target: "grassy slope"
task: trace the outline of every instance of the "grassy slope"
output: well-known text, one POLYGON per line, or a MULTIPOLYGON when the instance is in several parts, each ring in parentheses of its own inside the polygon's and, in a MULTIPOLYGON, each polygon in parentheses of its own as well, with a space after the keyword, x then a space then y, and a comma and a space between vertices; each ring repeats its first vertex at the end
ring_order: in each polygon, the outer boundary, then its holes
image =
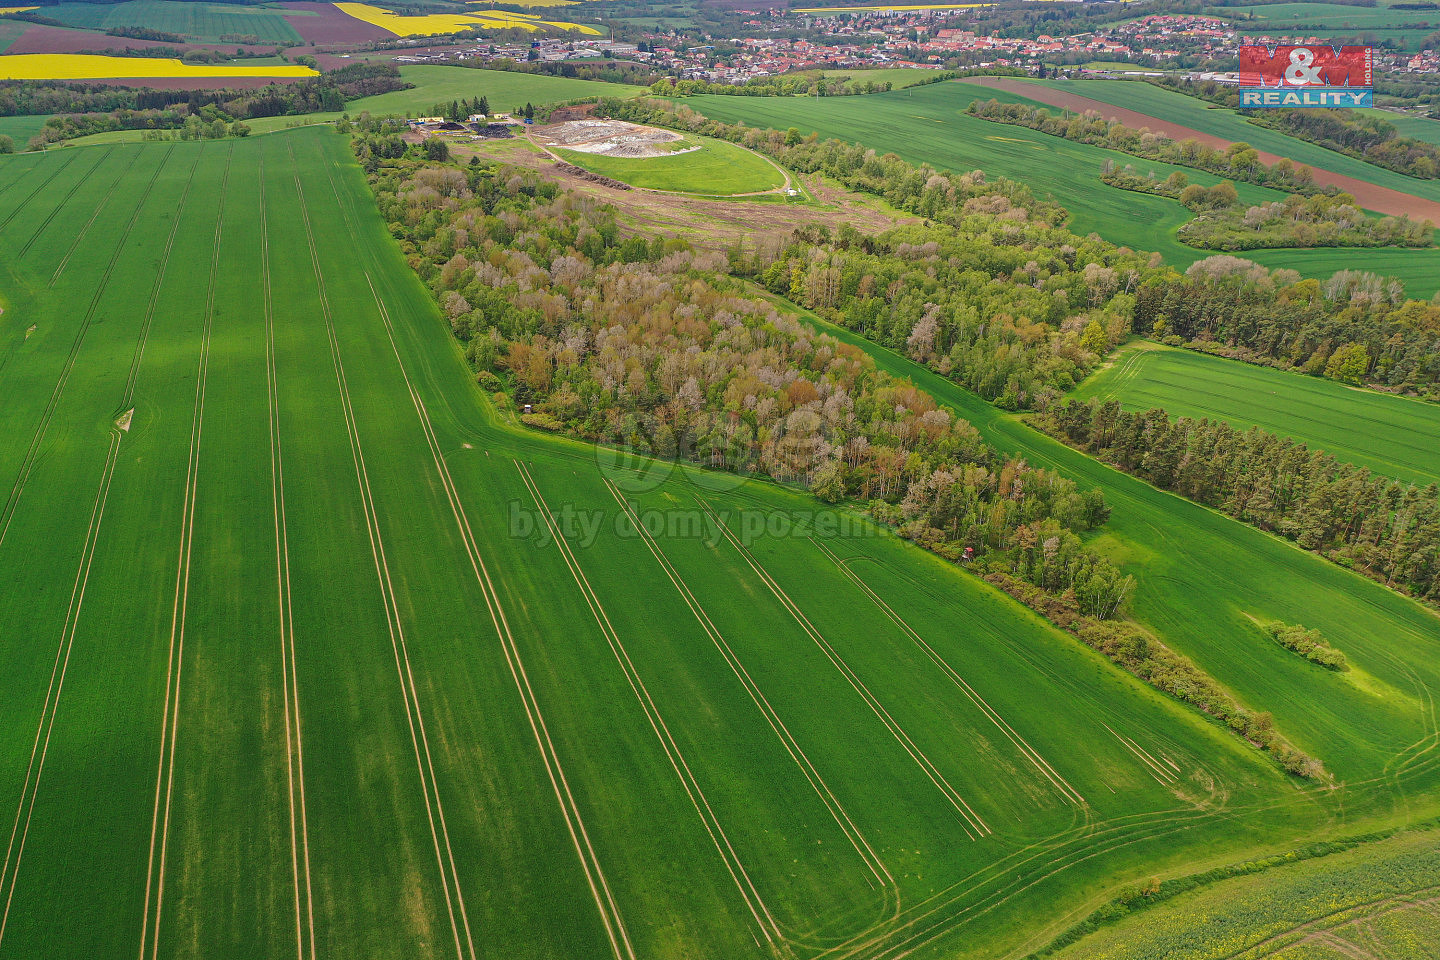
POLYGON ((1440 144, 1440 121, 1427 117, 1401 115, 1387 110, 1371 110, 1371 114, 1378 116, 1397 127, 1401 135, 1433 144, 1440 144))
MULTIPOLYGON (((711 529, 698 537, 664 525, 694 521, 702 497, 743 533, 750 517, 814 511, 810 497, 682 469, 654 484, 600 461, 658 526, 656 545, 707 615, 709 635, 646 543, 621 521, 590 447, 506 430, 480 396, 434 307, 385 232, 342 138, 311 130, 245 141, 81 150, 0 160, 0 223, 19 240, 0 254, 6 312, 0 323, 0 476, 17 477, 52 396, 54 413, 0 553, 4 667, 0 689, 15 708, 0 742, 0 809, 26 809, 25 773, 102 478, 111 478, 4 942, 6 956, 53 952, 58 928, 76 956, 132 957, 140 940, 158 765, 172 767, 160 952, 285 957, 296 944, 286 692, 297 689, 316 948, 327 955, 448 956, 463 931, 456 880, 478 953, 522 957, 607 955, 607 939, 569 830, 582 825, 639 956, 764 956, 751 907, 762 901, 800 954, 858 932, 931 955, 989 956, 1066 922, 1056 903, 1082 911, 1124 877, 1182 871, 1330 824, 1331 801, 1293 787, 1238 741, 1105 665, 1095 655, 955 569, 863 525, 829 546, 1089 802, 1084 816, 810 537, 776 531, 741 550, 711 529), (539 536, 515 458, 525 460, 550 507, 595 525, 568 531, 593 609, 554 542, 539 536), (920 757, 995 830, 974 843, 920 757), (1163 783, 1100 720, 1175 765, 1163 783), (844 829, 786 744, 796 744, 852 825, 844 829), (850 836, 869 841, 895 884, 880 890, 850 836), (193 494, 194 541, 182 550, 187 491, 193 494), (123 437, 109 425, 132 402, 136 420, 123 437), (208 350, 202 417, 197 428, 196 381, 208 350), (730 872, 739 862, 755 887, 743 897, 730 872), (184 633, 175 630, 177 571, 184 598, 184 633), (273 295, 274 351, 267 346, 266 289, 273 295), (153 303, 153 328, 125 387, 153 303), (269 453, 278 442, 284 469, 277 486, 269 453), (171 754, 162 716, 179 717, 171 754), (495 601, 506 611, 503 632, 486 612, 495 601), (779 593, 808 616, 807 631, 779 593)), ((1346 713, 1336 742, 1381 740, 1388 751, 1411 737, 1409 717, 1380 707, 1346 713)), ((1363 790, 1349 790, 1347 811, 1384 815, 1363 790)))
MULTIPOLYGON (((1175 201, 1106 188, 1098 180, 1099 167, 1106 158, 1163 176, 1177 168, 1003 124, 994 123, 963 115, 964 108, 976 97, 988 98, 992 92, 964 84, 946 82, 881 95, 835 98, 747 98, 715 96, 688 98, 685 103, 718 120, 785 129, 791 126, 898 154, 911 162, 924 162, 948 170, 984 169, 987 173, 1022 180, 1041 196, 1052 196, 1070 211, 1072 229, 1081 234, 1095 232, 1113 242, 1162 253, 1167 261, 1183 267, 1208 254, 1177 242, 1174 230, 1191 217, 1188 211, 1175 201)), ((1252 203, 1279 198, 1277 192, 1241 185, 1241 197, 1252 203)), ((1220 178, 1186 170, 1193 182, 1211 185, 1220 178)))
POLYGON ((1433 831, 1401 835, 1380 843, 1223 882, 1132 915, 1057 954, 1063 960, 1140 960, 1161 956, 1182 960, 1216 960, 1265 943, 1264 949, 1243 956, 1274 956, 1290 960, 1376 956, 1408 957, 1418 960, 1440 956, 1440 918, 1434 910, 1435 879, 1440 867, 1440 834, 1433 831), (1198 924, 1225 935, 1199 940, 1193 934, 1198 924), (1311 942, 1290 952, 1283 948, 1302 939, 1311 942), (1324 941, 1333 934, 1340 942, 1324 941))
POLYGON ((731 195, 769 191, 785 185, 785 174, 772 163, 750 151, 731 143, 705 138, 694 138, 702 149, 667 156, 644 158, 610 157, 570 150, 557 150, 567 161, 595 172, 641 188, 712 195, 731 195))
POLYGON ((1090 378, 1075 391, 1077 398, 1119 399, 1125 408, 1137 411, 1161 406, 1173 415, 1223 420, 1241 428, 1253 426, 1298 440, 1381 474, 1420 484, 1440 483, 1440 406, 1374 392, 1352 389, 1332 381, 1260 367, 1188 351, 1140 342, 1119 353, 1113 363, 1090 378))
POLYGON ((0 55, 23 34, 27 26, 26 22, 0 19, 0 55))
POLYGON ((804 76, 817 77, 822 75, 829 79, 850 78, 862 84, 868 80, 877 84, 888 82, 892 84, 893 89, 901 89, 920 83, 933 75, 933 71, 910 68, 881 68, 877 69, 845 69, 807 70, 794 72, 804 76))

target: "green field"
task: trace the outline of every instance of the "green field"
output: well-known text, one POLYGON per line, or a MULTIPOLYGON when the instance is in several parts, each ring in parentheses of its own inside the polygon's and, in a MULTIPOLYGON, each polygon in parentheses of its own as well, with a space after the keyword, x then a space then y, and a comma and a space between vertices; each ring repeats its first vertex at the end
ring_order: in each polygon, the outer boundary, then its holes
POLYGON ((557 148, 556 153, 570 163, 640 188, 715 196, 729 196, 769 192, 783 187, 788 180, 784 172, 769 160, 738 145, 702 137, 691 137, 691 141, 700 148, 657 157, 641 158, 613 157, 557 148))
POLYGON ((936 71, 911 68, 878 68, 874 69, 819 69, 792 71, 785 75, 790 76, 798 75, 816 78, 823 76, 830 80, 845 78, 861 83, 868 81, 878 84, 888 82, 892 84, 893 89, 901 89, 922 83, 933 78, 936 71))
MULTIPOLYGON (((1176 122, 1205 133, 1250 143, 1257 148, 1337 173, 1430 199, 1440 199, 1440 181, 1416 180, 1247 122, 1240 113, 1143 82, 1128 80, 1048 80, 1032 82, 1176 122)), ((1240 255, 1269 266, 1295 269, 1308 276, 1327 277, 1339 269, 1363 269, 1402 280, 1409 295, 1426 299, 1440 291, 1440 248, 1419 250, 1318 248, 1245 251, 1240 255)), ((1002 91, 990 91, 1001 101, 1025 99, 1002 91)), ((1132 161, 1138 170, 1156 166, 1143 161, 1132 161)), ((1413 123, 1438 123, 1417 118, 1394 118, 1413 123)), ((1187 260, 1173 260, 1178 264, 1190 263, 1199 256, 1193 251, 1187 260)), ((1250 200, 1241 184, 1241 198, 1250 200)), ((1172 252, 1161 249, 1170 261, 1172 252)), ((1114 237, 1101 231, 1108 240, 1114 237)))
POLYGON ((1366 847, 1276 868, 1259 875, 1232 879, 1143 910, 1055 955, 1060 960, 1221 960, 1239 955, 1256 960, 1353 960, 1358 956, 1432 960, 1440 956, 1440 913, 1436 909, 1436 878, 1440 873, 1440 832, 1412 832, 1366 847), (1196 938, 1196 928, 1216 932, 1214 937, 1196 938))
POLYGON ((1262 250, 1244 251, 1238 255, 1273 268, 1294 269, 1306 276, 1326 278, 1341 270, 1363 270, 1402 280, 1407 296, 1428 300, 1440 292, 1440 248, 1408 249, 1388 248, 1370 249, 1316 248, 1305 250, 1262 250))
POLYGON ((1078 398, 1118 399, 1127 410, 1144 410, 1159 406, 1174 416, 1223 420, 1239 428, 1257 426, 1271 433, 1288 436, 1379 474, 1422 485, 1440 482, 1440 406, 1347 386, 1334 382, 1141 341, 1119 352, 1111 364, 1088 379, 1073 393, 1078 398))
POLYGON ((1396 127, 1400 135, 1440 146, 1440 121, 1427 117, 1404 115, 1388 110, 1373 109, 1365 112, 1383 119, 1396 127))
MULTIPOLYGON (((1080 907, 1127 876, 1186 870, 1383 810, 1357 785, 1341 811, 1325 792, 1299 789, 1240 741, 1128 677, 991 589, 846 513, 844 534, 825 531, 812 499, 764 484, 598 456, 591 447, 508 429, 482 397, 438 313, 379 218, 343 138, 315 129, 241 141, 101 147, 0 159, 0 292, 0 426, 3 680, 11 720, 0 733, 0 792, 20 827, 0 879, 9 907, 0 956, 415 957, 812 957, 845 943, 854 957, 989 955, 1047 933, 1059 902, 1080 907)), ((1347 777, 1400 750, 1419 722, 1400 701, 1350 718, 1331 761, 1347 777)), ((1424 763, 1382 789, 1387 799, 1428 781, 1424 763)))
MULTIPOLYGON (((715 119, 783 130, 792 127, 894 153, 907 160, 953 171, 985 170, 987 174, 1021 180, 1042 197, 1052 197, 1071 213, 1070 228, 1082 235, 1094 232, 1114 243, 1162 253, 1168 262, 1183 267, 1209 254, 1178 243, 1174 231, 1192 216, 1179 202, 1108 188, 1099 182, 1099 166, 1107 159, 1164 177, 1179 167, 1141 160, 1116 152, 966 115, 963 111, 976 97, 1006 99, 1005 94, 961 83, 942 82, 906 90, 862 97, 812 98, 749 98, 707 95, 685 99, 684 103, 715 119)), ((1238 187, 1241 197, 1251 204, 1282 197, 1278 192, 1242 184, 1238 187)), ((1185 169, 1192 182, 1211 185, 1220 178, 1185 169)))
POLYGON ((1402 50, 1418 51, 1420 41, 1435 31, 1440 21, 1434 10, 1398 10, 1382 0, 1378 5, 1368 8, 1319 2, 1298 2, 1214 8, 1205 10, 1206 15, 1229 18, 1248 17, 1236 22, 1245 32, 1273 34, 1289 32, 1320 33, 1323 39, 1350 39, 1364 35, 1366 42, 1398 41, 1402 50))
POLYGON ((1430 691, 1440 678, 1440 620, 1380 586, 1078 455, 900 357, 864 343, 882 366, 915 379, 1004 448, 1103 488, 1115 512, 1099 545, 1142 574, 1136 614, 1327 763, 1335 789, 1300 786, 1232 735, 1148 688, 972 577, 845 512, 772 485, 614 455, 508 426, 479 391, 436 307, 381 221, 343 137, 314 128, 240 141, 110 146, 0 159, 0 329, 1 625, 0 693, 12 707, 0 739, 0 811, 15 807, 16 836, 0 871, 2 957, 463 957, 990 958, 1038 946, 1132 880, 1189 873, 1309 839, 1434 814, 1440 768, 1430 691), (1318 673, 1264 637, 1249 616, 1315 625, 1348 654, 1350 674, 1318 673))
POLYGON ((49 118, 48 114, 37 116, 24 116, 0 117, 0 135, 11 136, 16 151, 23 151, 31 138, 39 133, 49 118))
MULTIPOLYGON (((1142 81, 1101 79, 1079 80, 1059 80, 1027 81, 1185 125, 1198 131, 1231 140, 1247 142, 1257 149, 1290 158, 1294 161, 1432 200, 1440 200, 1440 181, 1417 179, 1335 152, 1275 130, 1249 123, 1241 111, 1228 109, 1142 81)), ((1440 22, 1440 11, 1431 14, 1440 22)))
POLYGON ((127 0, 114 4, 65 2, 43 8, 44 16, 71 26, 101 31, 122 27, 141 27, 176 34, 196 39, 213 41, 227 35, 254 35, 263 43, 301 43, 301 37, 284 18, 282 8, 267 6, 170 0, 127 0))
MULTIPOLYGON (((633 97, 645 92, 645 88, 594 81, 508 72, 433 65, 405 65, 400 68, 402 77, 416 86, 408 89, 350 101, 345 112, 354 117, 367 111, 377 116, 396 115, 406 116, 429 115, 436 105, 464 98, 488 97, 492 110, 506 111, 529 102, 537 106, 587 97, 633 97)), ((292 116, 267 117, 247 122, 255 134, 272 132, 300 125, 327 123, 342 117, 340 111, 292 116)), ((110 144, 140 141, 141 131, 118 131, 87 136, 70 142, 74 145, 110 144)))

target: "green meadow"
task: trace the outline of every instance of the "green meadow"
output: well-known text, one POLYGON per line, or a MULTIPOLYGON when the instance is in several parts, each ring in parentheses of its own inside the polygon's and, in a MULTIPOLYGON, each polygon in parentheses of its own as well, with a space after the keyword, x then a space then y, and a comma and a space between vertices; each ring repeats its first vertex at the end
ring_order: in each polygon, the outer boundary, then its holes
POLYGON ((710 138, 690 137, 670 155, 642 158, 609 156, 557 148, 556 153, 567 161, 588 170, 641 188, 703 195, 726 196, 768 192, 783 187, 787 181, 785 173, 771 161, 741 146, 710 138))
POLYGON ((1117 399, 1125 409, 1140 410, 1161 407, 1174 416, 1222 420, 1239 428, 1257 426, 1270 433, 1288 436, 1379 474, 1422 485, 1440 482, 1440 405, 1350 387, 1331 381, 1140 341, 1121 350, 1106 367, 1090 377, 1073 392, 1077 398, 1117 399))
POLYGON ((1399 114, 1392 111, 1375 109, 1366 112, 1381 118, 1395 126, 1401 135, 1433 144, 1440 144, 1440 121, 1428 117, 1399 114))
POLYGON ((1435 10, 1394 9, 1394 0, 1382 0, 1370 8, 1320 2, 1290 2, 1209 8, 1206 15, 1237 19, 1237 24, 1249 33, 1320 35, 1323 39, 1350 40, 1372 43, 1395 41, 1400 50, 1417 51, 1421 40, 1436 30, 1435 10))
POLYGON ((1371 845, 1274 867, 1259 874, 1231 879, 1144 908, 1055 955, 1060 960, 1143 960, 1161 956, 1178 960, 1218 960, 1237 956, 1283 960, 1343 960, 1359 956, 1425 959, 1440 956, 1440 916, 1434 907, 1434 880, 1440 868, 1440 834, 1432 830, 1407 833, 1371 845), (1197 926, 1216 933, 1214 937, 1195 938, 1197 926))

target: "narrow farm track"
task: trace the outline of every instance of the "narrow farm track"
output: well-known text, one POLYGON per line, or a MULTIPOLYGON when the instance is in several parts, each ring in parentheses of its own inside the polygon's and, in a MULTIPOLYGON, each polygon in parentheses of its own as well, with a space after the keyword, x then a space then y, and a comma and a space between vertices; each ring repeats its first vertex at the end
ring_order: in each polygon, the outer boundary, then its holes
POLYGON ((993 832, 925 754, 827 640, 815 627, 743 543, 714 512, 707 502, 702 499, 701 503, 718 529, 807 634, 825 653, 827 657, 921 769, 965 821, 972 839, 978 839, 993 832))
POLYGON ((743 686, 807 781, 815 791, 883 893, 893 914, 878 921, 883 923, 897 915, 901 908, 899 891, 893 876, 798 743, 708 615, 682 576, 665 555, 635 511, 612 481, 605 479, 606 486, 635 531, 640 537, 743 686))
POLYGON ((274 298, 270 265, 269 214, 265 193, 264 157, 258 163, 260 226, 261 281, 265 327, 265 354, 267 418, 271 472, 271 497, 274 522, 276 585, 286 748, 286 784, 294 897, 296 960, 312 960, 316 955, 314 902, 305 783, 303 738, 299 700, 299 676, 296 668, 294 618, 288 528, 285 503, 283 451, 276 359, 274 298))
POLYGON ((407 717, 430 830, 457 956, 476 955, 441 801, 418 691, 415 684, 404 627, 398 606, 358 428, 328 297, 304 190, 297 171, 295 184, 312 266, 349 439, 357 484, 365 515, 380 596, 384 606, 398 678, 405 695, 407 717))
POLYGON ((155 801, 146 871, 145 912, 140 929, 139 958, 143 960, 148 952, 152 960, 159 955, 159 930, 163 909, 175 767, 175 753, 181 710, 180 684, 183 674, 186 621, 188 614, 197 491, 205 408, 205 395, 225 211, 225 191, 229 180, 233 150, 229 152, 220 185, 221 200, 215 224, 194 401, 187 468, 182 507, 166 675, 166 689, 160 736, 161 748, 155 783, 155 801))

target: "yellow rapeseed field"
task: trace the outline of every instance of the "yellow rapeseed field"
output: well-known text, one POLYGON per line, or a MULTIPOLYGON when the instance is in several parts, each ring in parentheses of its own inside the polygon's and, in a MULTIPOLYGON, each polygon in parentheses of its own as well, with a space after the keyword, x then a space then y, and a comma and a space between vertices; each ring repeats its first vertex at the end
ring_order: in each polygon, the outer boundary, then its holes
POLYGON ((598 29, 581 24, 540 20, 535 15, 495 11, 478 12, 474 14, 440 14, 424 16, 401 16, 376 6, 353 2, 336 2, 335 6, 346 14, 386 30, 397 36, 421 36, 445 33, 458 33, 478 27, 493 29, 516 28, 534 31, 542 27, 551 27, 593 35, 599 35, 598 29))
POLYGON ((315 71, 303 66, 201 66, 186 64, 174 59, 68 54, 23 54, 0 57, 0 79, 43 80, 47 79, 180 78, 308 77, 317 75, 315 71))
POLYGON ((813 13, 817 14, 859 12, 896 12, 934 10, 947 10, 966 9, 993 5, 993 3, 955 3, 951 4, 905 5, 880 5, 816 8, 801 8, 793 11, 799 13, 813 13))
POLYGON ((38 9, 38 7, 32 6, 17 6, 15 7, 0 7, 0 15, 24 12, 38 9))
MULTIPOLYGON (((509 5, 536 8, 569 6, 578 4, 581 0, 502 0, 509 5)), ((463 0, 468 4, 490 4, 495 0, 463 0)))
MULTIPOLYGON (((974 8, 995 5, 993 1, 986 3, 965 3, 906 5, 894 5, 884 4, 860 6, 813 8, 800 8, 793 11, 797 13, 818 14, 857 12, 895 12, 937 10, 953 10, 974 8)), ((1032 2, 1060 2, 1060 0, 1032 0, 1032 2)), ((1135 2, 1135 0, 1121 0, 1121 2, 1135 2)))

